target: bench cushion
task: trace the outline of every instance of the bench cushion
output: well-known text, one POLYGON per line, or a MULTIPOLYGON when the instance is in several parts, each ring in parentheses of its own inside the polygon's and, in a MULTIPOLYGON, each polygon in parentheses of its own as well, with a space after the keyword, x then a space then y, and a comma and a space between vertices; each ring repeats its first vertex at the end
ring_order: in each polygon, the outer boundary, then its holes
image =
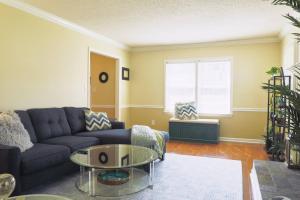
POLYGON ((219 120, 217 119, 203 119, 187 120, 181 120, 176 118, 172 118, 168 121, 173 122, 188 123, 192 123, 207 124, 219 124, 219 120))
POLYGON ((61 136, 71 135, 71 130, 66 117, 64 110, 61 108, 48 108, 44 109, 32 109, 28 110, 28 112, 31 118, 32 122, 33 125, 35 129, 36 135, 39 141, 42 141, 51 138, 61 136))
POLYGON ((61 164, 67 161, 68 161, 70 154, 71 153, 69 148, 65 146, 57 145, 42 144, 36 143, 34 146, 21 154, 21 170, 22 174, 29 174, 57 165, 61 164))
POLYGON ((66 146, 70 148, 71 152, 73 152, 82 148, 90 147, 91 146, 98 145, 99 143, 99 139, 95 137, 89 137, 71 136, 61 136, 59 137, 51 138, 43 141, 43 143, 49 144, 62 145, 66 146))

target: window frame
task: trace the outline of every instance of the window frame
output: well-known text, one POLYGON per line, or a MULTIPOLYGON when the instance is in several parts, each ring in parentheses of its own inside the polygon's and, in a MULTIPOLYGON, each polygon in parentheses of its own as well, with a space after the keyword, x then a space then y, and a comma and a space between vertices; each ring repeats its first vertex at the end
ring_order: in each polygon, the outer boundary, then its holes
MULTIPOLYGON (((198 63, 201 62, 209 62, 228 61, 230 64, 230 112, 227 114, 217 114, 203 113, 199 113, 199 116, 204 117, 206 116, 209 117, 219 116, 224 117, 231 117, 233 114, 233 70, 234 66, 233 57, 214 57, 210 58, 205 58, 185 59, 168 59, 164 61, 164 92, 164 112, 173 114, 175 114, 166 110, 166 89, 167 85, 166 82, 167 78, 165 77, 167 76, 166 72, 167 64, 191 63, 195 63, 196 65, 196 70, 195 74, 196 82, 198 81, 198 63)), ((195 84, 195 96, 197 97, 198 93, 198 84, 195 84)), ((196 104, 197 102, 197 98, 195 100, 196 104)))

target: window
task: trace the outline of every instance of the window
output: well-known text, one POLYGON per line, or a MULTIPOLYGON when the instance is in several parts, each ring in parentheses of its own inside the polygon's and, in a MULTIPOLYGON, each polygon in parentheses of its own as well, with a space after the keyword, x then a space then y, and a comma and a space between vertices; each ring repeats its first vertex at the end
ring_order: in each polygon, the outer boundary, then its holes
POLYGON ((227 59, 227 60, 200 61, 174 62, 167 62, 165 72, 165 111, 170 112, 174 112, 175 103, 180 102, 188 102, 192 101, 196 102, 197 108, 199 113, 205 115, 222 115, 231 114, 232 110, 231 99, 232 88, 231 87, 231 61, 227 59))

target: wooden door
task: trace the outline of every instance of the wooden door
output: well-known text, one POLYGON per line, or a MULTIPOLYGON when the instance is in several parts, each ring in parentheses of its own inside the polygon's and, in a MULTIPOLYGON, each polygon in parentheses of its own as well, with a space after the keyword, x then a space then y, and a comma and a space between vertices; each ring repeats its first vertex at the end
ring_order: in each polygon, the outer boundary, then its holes
MULTIPOLYGON (((106 112, 110 118, 115 118, 115 107, 116 85, 116 59, 90 52, 90 70, 91 82, 90 93, 91 97, 90 100, 91 110, 99 112, 106 112), (102 72, 102 74, 106 73, 108 76, 107 82, 101 82, 99 77, 102 72)), ((106 79, 101 79, 104 80, 106 79)))

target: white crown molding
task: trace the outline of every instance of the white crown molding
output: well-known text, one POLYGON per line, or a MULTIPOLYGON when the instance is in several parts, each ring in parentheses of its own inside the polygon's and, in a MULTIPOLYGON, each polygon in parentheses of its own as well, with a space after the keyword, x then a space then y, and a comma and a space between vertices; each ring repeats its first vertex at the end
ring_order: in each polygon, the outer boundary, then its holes
POLYGON ((233 46, 239 45, 256 44, 274 43, 278 43, 281 41, 279 37, 275 36, 271 37, 259 38, 236 40, 221 41, 213 42, 198 43, 190 44, 167 45, 148 46, 140 47, 132 47, 131 50, 133 52, 156 51, 165 50, 170 50, 182 48, 188 48, 207 47, 214 47, 233 46))
POLYGON ((261 139, 254 139, 240 138, 236 138, 224 137, 220 137, 220 141, 229 142, 247 143, 261 144, 265 144, 265 141, 261 139))
POLYGON ((35 7, 20 1, 14 0, 0 0, 0 3, 7 5, 31 14, 35 16, 51 22, 57 24, 66 28, 77 32, 91 37, 96 39, 100 41, 100 42, 104 42, 114 46, 122 49, 129 50, 129 47, 123 44, 113 40, 109 38, 94 32, 81 26, 71 22, 67 20, 52 14, 35 7))
POLYGON ((115 108, 115 105, 93 105, 90 107, 97 108, 115 108))
MULTIPOLYGON (((131 47, 111 39, 81 26, 71 22, 67 20, 45 11, 30 5, 26 3, 15 0, 0 0, 0 3, 7 5, 31 14, 35 16, 59 25, 69 29, 88 36, 96 39, 101 42, 105 42, 119 48, 134 52, 153 51, 165 50, 169 50, 183 48, 209 47, 212 46, 228 46, 239 45, 254 44, 273 43, 280 42, 280 38, 282 38, 282 33, 279 34, 279 37, 272 37, 258 38, 238 40, 233 40, 210 42, 199 43, 187 44, 161 45, 153 46, 131 47)), ((286 35, 288 31, 284 34, 286 35)))
MULTIPOLYGON (((164 106, 162 105, 142 105, 134 104, 131 104, 127 105, 123 105, 122 108, 140 108, 157 109, 164 109, 164 106)), ((267 109, 265 108, 233 108, 233 111, 236 112, 267 112, 267 109)))

